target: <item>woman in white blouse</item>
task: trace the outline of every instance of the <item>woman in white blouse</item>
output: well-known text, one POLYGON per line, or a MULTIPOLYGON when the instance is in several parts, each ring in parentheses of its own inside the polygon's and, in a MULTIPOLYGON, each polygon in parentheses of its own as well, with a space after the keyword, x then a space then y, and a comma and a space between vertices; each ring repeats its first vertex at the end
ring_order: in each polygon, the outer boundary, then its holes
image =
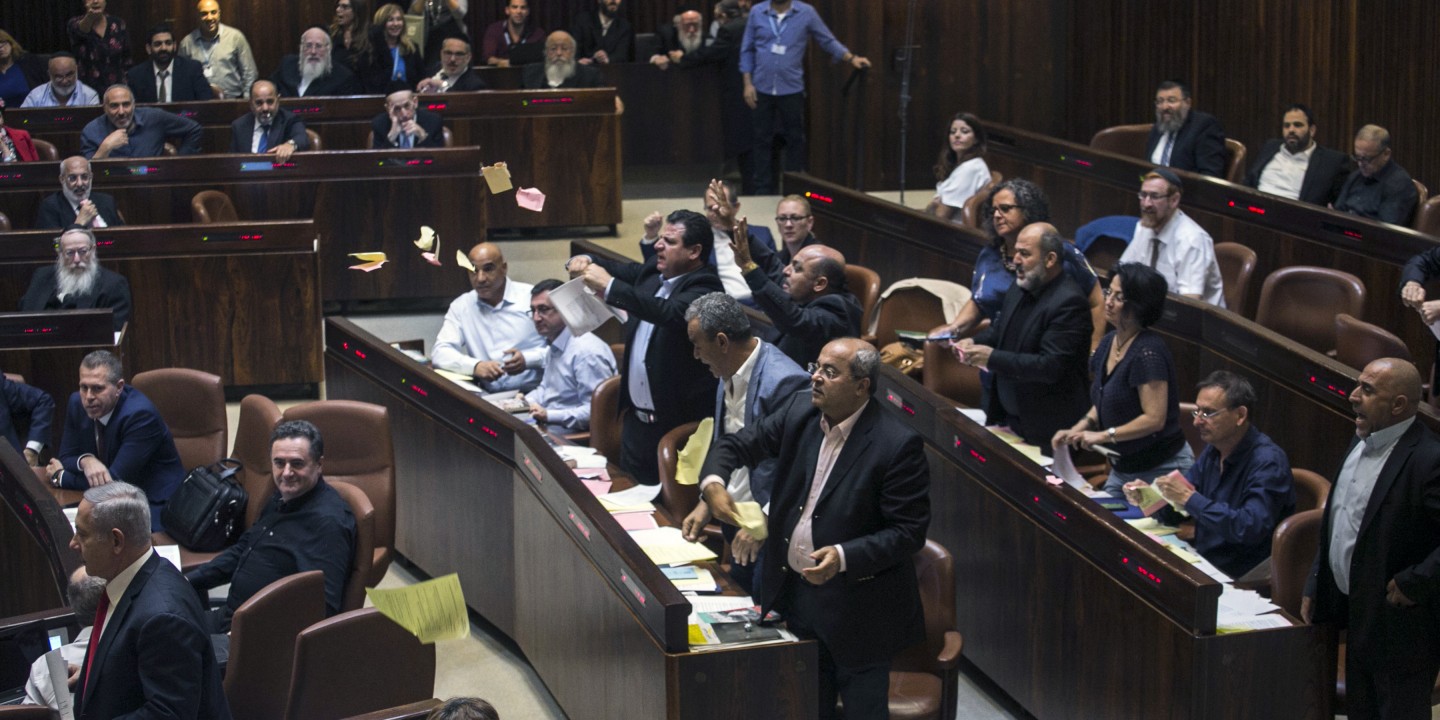
POLYGON ((963 112, 954 116, 950 124, 947 140, 943 146, 934 169, 937 181, 936 195, 928 204, 926 212, 945 219, 961 220, 958 214, 966 201, 990 183, 990 171, 983 158, 986 147, 985 132, 977 117, 972 114, 963 112))

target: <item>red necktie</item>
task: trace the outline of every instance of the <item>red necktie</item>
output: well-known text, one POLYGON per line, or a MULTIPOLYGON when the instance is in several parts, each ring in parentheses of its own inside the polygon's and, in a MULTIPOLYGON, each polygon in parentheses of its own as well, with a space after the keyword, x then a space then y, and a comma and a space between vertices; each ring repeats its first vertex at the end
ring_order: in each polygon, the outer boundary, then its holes
POLYGON ((102 632, 109 605, 108 592, 102 592, 93 624, 86 655, 85 670, 78 687, 81 699, 89 683, 91 669, 102 632))

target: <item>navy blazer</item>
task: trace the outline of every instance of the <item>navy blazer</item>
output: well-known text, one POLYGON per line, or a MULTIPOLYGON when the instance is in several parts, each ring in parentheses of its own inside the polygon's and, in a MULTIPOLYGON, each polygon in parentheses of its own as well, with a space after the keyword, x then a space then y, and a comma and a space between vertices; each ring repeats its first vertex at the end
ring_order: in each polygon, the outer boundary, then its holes
MULTIPOLYGON (((289 110, 279 108, 270 124, 268 148, 272 149, 288 141, 294 142, 296 151, 304 151, 309 149, 309 142, 303 122, 289 110)), ((247 154, 251 152, 251 144, 255 129, 255 117, 253 113, 247 113, 231 122, 232 138, 230 152, 247 154)))
POLYGON ((84 295, 70 294, 62 302, 57 295, 57 284, 54 264, 49 264, 37 268, 27 289, 20 302, 20 310, 30 312, 51 310, 112 308, 112 329, 118 333, 131 316, 131 291, 126 278, 103 267, 99 268, 99 275, 91 292, 84 295))
MULTIPOLYGON (((35 225, 35 229, 64 228, 75 223, 77 214, 63 192, 56 192, 43 199, 40 204, 35 225)), ((91 190, 89 198, 95 206, 99 215, 105 222, 107 226, 120 226, 125 224, 119 213, 113 197, 107 194, 91 190)))
POLYGON ((18 452, 23 451, 25 444, 19 438, 19 428, 28 424, 26 440, 45 444, 51 442, 50 431, 55 401, 44 391, 26 384, 11 381, 0 373, 0 395, 4 400, 6 412, 0 414, 0 433, 18 452))
MULTIPOLYGON (((814 547, 841 546, 847 570, 814 590, 822 611, 818 617, 806 618, 840 667, 852 667, 882 662, 924 639, 924 622, 913 557, 924 545, 930 517, 929 472, 922 438, 888 415, 872 397, 845 442, 821 493, 812 516, 814 547)), ((819 411, 808 394, 798 392, 781 409, 712 446, 701 475, 727 477, 735 467, 754 466, 766 458, 780 459, 772 494, 765 564, 761 567, 762 609, 788 611, 794 583, 807 582, 788 566, 788 543, 807 501, 823 437, 819 411)))
MULTIPOLYGON (((755 350, 757 354, 746 392, 744 425, 748 426, 778 411, 794 394, 809 389, 811 376, 778 348, 761 340, 755 350)), ((754 499, 763 506, 770 502, 778 461, 772 458, 761 462, 750 471, 749 485, 754 499)), ((724 434, 726 412, 724 382, 717 384, 712 443, 718 441, 724 434)))
MULTIPOLYGON (((179 55, 174 55, 170 69, 171 74, 166 80, 170 86, 171 102, 206 100, 214 99, 214 95, 201 63, 179 55)), ((132 91, 136 103, 158 103, 158 90, 153 62, 148 59, 130 68, 127 74, 127 83, 132 91)))
MULTIPOLYGON (((1191 110, 1176 135, 1171 151, 1169 167, 1221 178, 1225 177, 1226 159, 1225 133, 1218 119, 1207 113, 1191 110)), ((1163 135, 1153 125, 1146 147, 1144 159, 1148 162, 1163 135)))
MULTIPOLYGON (((429 147, 440 148, 444 147, 442 119, 439 115, 422 109, 417 109, 415 119, 417 123, 425 132, 427 136, 424 141, 418 143, 415 147, 429 147)), ((390 142, 388 136, 392 121, 388 114, 383 112, 372 118, 373 149, 393 149, 398 147, 390 142)))
MULTIPOLYGON (((1312 152, 1302 183, 1298 201, 1325 206, 1335 200, 1347 176, 1353 168, 1349 158, 1342 153, 1317 144, 1312 152)), ((1256 189, 1266 167, 1284 146, 1281 139, 1272 139, 1267 141, 1251 166, 1245 179, 1245 185, 1256 189)))
POLYGON ((155 553, 140 567, 107 622, 95 651, 96 655, 77 698, 75 715, 78 720, 107 720, 111 718, 149 717, 200 718, 207 720, 227 720, 231 717, 198 596, 182 575, 166 560, 155 553))
POLYGON ((168 499, 183 481, 186 475, 171 434, 156 408, 147 397, 134 387, 124 386, 105 430, 106 455, 101 456, 96 453, 95 422, 86 414, 78 392, 71 395, 65 417, 65 427, 58 456, 64 468, 61 487, 78 490, 89 488, 78 462, 82 455, 94 455, 107 466, 112 477, 136 485, 146 492, 151 505, 152 529, 162 530, 160 514, 168 499))
POLYGON ((1416 657, 1440 661, 1440 442, 1419 418, 1399 439, 1382 468, 1364 511, 1350 565, 1351 587, 1348 595, 1340 592, 1328 562, 1337 484, 1324 510, 1318 551, 1305 593, 1314 599, 1314 622, 1329 622, 1348 629, 1348 651, 1380 672, 1413 671, 1416 657), (1404 595, 1418 604, 1412 608, 1393 607, 1386 600, 1386 584, 1393 578, 1404 595))

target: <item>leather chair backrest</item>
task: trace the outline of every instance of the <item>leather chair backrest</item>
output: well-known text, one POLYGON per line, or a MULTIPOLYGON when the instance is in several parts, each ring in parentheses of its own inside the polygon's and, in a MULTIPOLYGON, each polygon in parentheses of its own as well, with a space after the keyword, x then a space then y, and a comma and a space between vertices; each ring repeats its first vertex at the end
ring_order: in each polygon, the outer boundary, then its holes
POLYGON ((60 159, 58 152, 57 146, 48 141, 32 137, 32 142, 35 147, 39 161, 47 161, 58 162, 60 159))
POLYGON ((855 296, 861 307, 862 313, 860 326, 861 330, 868 328, 881 291, 881 282, 878 273, 867 267, 847 263, 845 269, 846 287, 855 296))
POLYGON ((956 625, 953 558, 943 545, 928 539, 923 547, 913 558, 924 612, 925 641, 897 654, 892 665, 892 671, 905 672, 925 672, 939 675, 944 671, 935 664, 947 631, 954 630, 956 625))
POLYGON ((9 217, 2 212, 0 212, 0 232, 9 232, 13 229, 9 217))
POLYGON ((1336 347, 1335 316, 1341 312, 1358 317, 1363 315, 1366 293, 1365 284, 1357 277, 1349 273, 1328 268, 1308 266, 1291 266, 1272 271, 1263 284, 1255 319, 1257 323, 1321 353, 1327 353, 1336 347))
POLYGON ((291 720, 333 720, 429 699, 434 696, 435 668, 435 645, 422 643, 414 636, 372 607, 344 613, 322 621, 302 631, 296 641, 294 662, 285 717, 291 720))
POLYGON ((429 717, 434 710, 443 706, 446 702, 436 698, 430 699, 352 716, 344 720, 424 720, 429 717))
POLYGON ((1247 154, 1246 146, 1238 140, 1231 138, 1225 138, 1226 158, 1224 179, 1230 182, 1238 184, 1242 183, 1246 167, 1245 162, 1247 154))
POLYGON ((942 299, 919 287, 899 288, 888 295, 879 306, 876 328, 877 348, 896 341, 896 330, 925 332, 948 321, 944 315, 942 299))
POLYGON ((1323 510, 1313 509, 1295 513, 1281 521, 1272 535, 1272 557, 1271 600, 1294 617, 1300 617, 1300 607, 1305 585, 1318 549, 1323 510))
POLYGON ((1417 226, 1420 219, 1420 213, 1427 203, 1429 198, 1428 188, 1418 180, 1412 179, 1417 192, 1417 199, 1415 211, 1411 224, 1412 226, 1417 226))
POLYGON ((226 193, 216 190, 203 190, 192 197, 191 205, 193 222, 199 224, 211 224, 233 222, 238 221, 238 216, 232 200, 226 193))
POLYGON ((989 182, 964 202, 957 220, 961 224, 978 231, 983 223, 983 219, 980 215, 982 207, 993 191, 1003 180, 1003 176, 1000 172, 991 170, 989 182))
POLYGON ((1373 360, 1386 357, 1395 357, 1412 361, 1412 355, 1405 343, 1400 338, 1382 327, 1360 320, 1346 313, 1339 313, 1335 318, 1337 361, 1352 368, 1361 370, 1373 360))
POLYGON ((1292 468, 1293 486, 1296 498, 1296 513, 1308 510, 1323 509, 1328 501, 1328 496, 1331 490, 1331 483, 1319 474, 1312 471, 1300 468, 1292 468))
POLYGON ((1194 423, 1195 417, 1193 413, 1198 407, 1193 403, 1181 402, 1179 406, 1179 421, 1183 434, 1193 453, 1198 456, 1205 445, 1194 423))
POLYGON ((244 464, 240 476, 249 496, 244 528, 248 528, 256 522, 275 491, 271 469, 271 434, 282 418, 281 412, 274 402, 262 395, 252 394, 244 397, 241 401, 234 446, 231 455, 244 464))
POLYGON ((296 639, 300 632, 325 618, 324 575, 319 569, 280 578, 259 591, 237 609, 232 619, 228 660, 224 676, 224 690, 234 720, 269 720, 283 715, 286 697, 279 689, 288 686, 292 672, 296 639))
POLYGON ((340 610, 344 612, 361 608, 365 604, 365 587, 377 585, 379 581, 371 582, 375 553, 375 509, 363 490, 351 483, 337 482, 330 484, 350 507, 356 523, 356 540, 350 571, 342 596, 340 610))
POLYGON ((58 720, 60 716, 58 712, 47 706, 25 705, 16 705, 14 706, 0 706, 0 719, 7 720, 58 720))
POLYGON ((224 457, 228 446, 228 421, 221 378, 213 374, 186 368, 164 368, 138 373, 132 377, 131 384, 152 401, 171 432, 183 466, 188 470, 199 466, 212 464, 224 457))
POLYGON ((348 482, 359 486, 369 498, 375 509, 374 543, 376 555, 370 578, 370 585, 378 584, 392 558, 395 541, 396 514, 395 505, 396 470, 394 450, 388 410, 381 405, 345 400, 325 400, 293 406, 284 412, 285 420, 307 420, 319 428, 325 442, 324 475, 328 481, 348 482))
POLYGON ((961 405, 972 408, 980 408, 983 385, 977 368, 960 364, 948 343, 927 342, 923 349, 924 365, 922 373, 922 383, 928 389, 961 405))
POLYGON ((688 422, 673 429, 662 437, 657 448, 660 483, 659 504, 677 526, 696 506, 699 501, 700 494, 698 485, 681 485, 676 480, 676 471, 679 451, 686 446, 688 440, 698 427, 699 422, 688 422))
POLYGON ((1102 129, 1093 136, 1089 147, 1131 157, 1146 159, 1145 151, 1152 123, 1114 126, 1102 129))
POLYGON ((600 383, 593 394, 591 402, 590 446, 608 458, 620 458, 622 420, 619 413, 619 396, 621 388, 621 376, 616 375, 600 383))
POLYGON ((322 137, 314 129, 306 128, 306 134, 309 147, 308 151, 324 151, 324 145, 322 137))
POLYGON ((1440 195, 1417 204, 1418 209, 1414 229, 1419 232, 1434 236, 1440 236, 1440 195))
POLYGON ((1225 301, 1228 309, 1235 313, 1243 316, 1247 316, 1245 304, 1248 298, 1249 285, 1257 263, 1257 256, 1254 250, 1242 244, 1231 242, 1215 243, 1214 251, 1223 281, 1225 301))

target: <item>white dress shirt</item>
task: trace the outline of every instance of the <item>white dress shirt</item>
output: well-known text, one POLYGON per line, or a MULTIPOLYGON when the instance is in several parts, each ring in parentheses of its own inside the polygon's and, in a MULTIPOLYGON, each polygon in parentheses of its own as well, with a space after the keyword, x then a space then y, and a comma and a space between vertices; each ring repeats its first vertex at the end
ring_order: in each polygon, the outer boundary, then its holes
POLYGON ((503 374, 497 379, 478 383, 488 392, 527 391, 537 386, 541 380, 539 371, 546 353, 545 339, 536 332, 529 313, 530 285, 507 278, 501 301, 494 307, 483 301, 472 291, 459 296, 450 306, 432 350, 433 366, 465 375, 473 375, 475 365, 483 361, 504 362, 504 351, 513 348, 519 349, 525 359, 527 370, 516 375, 503 374))
POLYGON ((1313 140, 1308 149, 1292 154, 1283 145, 1262 171, 1257 188, 1261 191, 1294 200, 1299 198, 1305 174, 1316 144, 1313 140))
POLYGON ((1151 263, 1152 241, 1157 235, 1155 231, 1137 222, 1134 237, 1120 258, 1120 262, 1137 262, 1152 267, 1164 277, 1169 285, 1169 292, 1188 295, 1197 295, 1205 302, 1225 309, 1223 282, 1215 255, 1213 239, 1179 208, 1159 232, 1160 248, 1159 257, 1155 263, 1151 263))
POLYGON ((1330 501, 1333 505, 1328 560, 1338 588, 1348 596, 1350 589, 1350 568, 1360 527, 1380 473, 1399 439, 1415 421, 1413 417, 1394 425, 1372 433, 1357 444, 1348 455, 1336 480, 1334 492, 1330 501))
MULTIPOLYGON (((725 380, 723 400, 724 406, 724 421, 721 430, 722 436, 737 433, 745 427, 746 405, 749 385, 764 341, 757 339, 755 347, 733 376, 725 380)), ((754 501, 754 497, 750 487, 750 468, 742 466, 733 470, 727 485, 727 490, 736 502, 754 501)))
POLYGON ((152 63, 153 74, 155 79, 157 94, 157 102, 162 103, 166 103, 171 102, 173 95, 174 74, 173 69, 174 64, 172 60, 170 64, 163 68, 156 66, 152 63))

